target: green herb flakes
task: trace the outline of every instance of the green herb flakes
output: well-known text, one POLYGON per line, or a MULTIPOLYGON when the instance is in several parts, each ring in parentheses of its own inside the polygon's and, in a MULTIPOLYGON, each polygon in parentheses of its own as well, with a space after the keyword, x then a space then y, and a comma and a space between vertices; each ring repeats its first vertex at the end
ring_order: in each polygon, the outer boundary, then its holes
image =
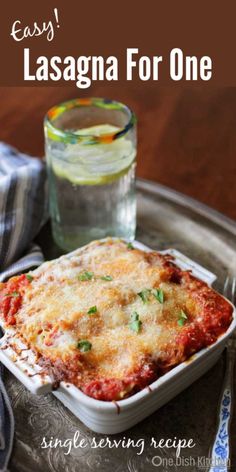
POLYGON ((98 309, 97 311, 97 306, 93 306, 90 308, 89 309, 87 313, 89 314, 93 314, 97 313, 98 309))
POLYGON ((142 322, 139 319, 139 314, 136 312, 134 312, 131 317, 131 323, 129 325, 130 329, 135 332, 138 333, 140 332, 142 326, 142 322))
POLYGON ((138 293, 138 296, 142 299, 143 303, 147 303, 149 300, 149 298, 151 291, 150 289, 146 289, 142 290, 142 291, 138 293))
POLYGON ((27 277, 28 281, 32 282, 33 280, 33 278, 30 274, 26 274, 26 279, 27 277))
POLYGON ((89 272, 87 271, 83 273, 78 276, 79 280, 82 281, 88 281, 92 279, 94 275, 94 273, 93 272, 89 272))
POLYGON ((178 325, 182 327, 182 325, 183 327, 185 323, 188 318, 187 314, 181 309, 180 313, 179 314, 178 325))
POLYGON ((164 303, 164 293, 162 289, 153 289, 152 294, 153 292, 154 297, 162 304, 164 303))
POLYGON ((135 249, 134 248, 133 244, 130 242, 128 243, 127 244, 127 248, 131 250, 135 249))
POLYGON ((92 344, 87 340, 80 340, 77 345, 78 349, 82 352, 87 352, 91 350, 92 346, 92 344))
POLYGON ((177 322, 179 326, 182 326, 180 327, 184 326, 185 320, 181 318, 177 320, 179 321, 177 322))
POLYGON ((111 281, 114 279, 109 275, 105 275, 107 276, 103 276, 102 275, 101 280, 107 281, 111 281))

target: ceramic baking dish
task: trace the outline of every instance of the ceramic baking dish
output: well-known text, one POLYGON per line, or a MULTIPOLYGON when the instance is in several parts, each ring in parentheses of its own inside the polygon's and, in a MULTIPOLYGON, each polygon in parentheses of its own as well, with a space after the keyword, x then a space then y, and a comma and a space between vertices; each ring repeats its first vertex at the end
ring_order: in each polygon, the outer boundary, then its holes
MULTIPOLYGON (((7 329, 0 341, 0 360, 33 394, 44 394, 51 392, 89 428, 97 433, 112 434, 121 432, 135 425, 163 405, 187 387, 212 367, 221 354, 225 346, 227 339, 232 333, 236 326, 236 312, 234 307, 233 321, 227 331, 212 345, 202 350, 186 361, 180 364, 141 391, 126 399, 116 402, 107 402, 96 400, 87 396, 72 384, 61 382, 60 387, 53 391, 53 380, 47 375, 42 375, 42 368, 38 366, 33 352, 27 348, 18 340, 15 329, 7 329)), ((161 252, 165 254, 170 254, 174 257, 176 265, 183 269, 192 271, 193 275, 211 285, 216 280, 216 276, 175 249, 169 249, 161 252)), ((148 251, 149 248, 138 242, 133 242, 135 247, 148 251)))

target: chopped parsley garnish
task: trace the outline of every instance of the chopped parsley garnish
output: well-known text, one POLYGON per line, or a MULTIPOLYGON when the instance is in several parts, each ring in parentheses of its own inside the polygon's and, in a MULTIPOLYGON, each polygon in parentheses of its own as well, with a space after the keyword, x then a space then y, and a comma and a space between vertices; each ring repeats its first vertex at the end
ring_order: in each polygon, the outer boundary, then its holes
POLYGON ((182 327, 183 325, 184 327, 185 321, 183 318, 181 318, 179 319, 178 320, 178 325, 182 327))
POLYGON ((16 291, 11 292, 13 293, 7 293, 6 296, 11 297, 16 297, 20 296, 20 293, 16 291))
POLYGON ((97 306, 91 306, 93 307, 89 308, 88 312, 86 313, 91 314, 97 313, 98 309, 97 311, 97 306))
POLYGON ((186 320, 188 319, 188 317, 186 313, 182 310, 181 309, 180 316, 180 317, 186 320))
POLYGON ((142 323, 139 319, 139 314, 136 312, 134 312, 131 317, 131 323, 129 325, 130 329, 135 332, 138 333, 141 329, 142 323))
POLYGON ((105 276, 103 276, 102 275, 101 280, 107 281, 111 281, 114 279, 109 275, 105 276))
POLYGON ((130 241, 128 244, 127 242, 127 248, 131 250, 135 249, 134 248, 134 247, 130 241))
POLYGON ((185 323, 188 318, 187 314, 181 309, 179 316, 178 323, 179 326, 184 326, 185 323))
POLYGON ((139 320, 139 314, 136 312, 134 312, 131 316, 131 321, 134 321, 139 320))
POLYGON ((87 281, 92 279, 94 275, 94 273, 92 272, 87 272, 87 271, 79 275, 79 277, 78 277, 80 281, 87 281))
POLYGON ((142 299, 143 303, 147 303, 148 302, 151 291, 150 289, 146 289, 142 290, 142 291, 138 293, 138 296, 142 299))
POLYGON ((152 294, 153 292, 154 297, 162 304, 164 303, 164 293, 162 289, 153 289, 152 294))
POLYGON ((31 282, 32 282, 33 278, 30 274, 26 274, 26 278, 31 282))
POLYGON ((79 341, 77 346, 80 351, 82 352, 86 352, 91 350, 92 346, 92 344, 87 340, 83 340, 79 341))

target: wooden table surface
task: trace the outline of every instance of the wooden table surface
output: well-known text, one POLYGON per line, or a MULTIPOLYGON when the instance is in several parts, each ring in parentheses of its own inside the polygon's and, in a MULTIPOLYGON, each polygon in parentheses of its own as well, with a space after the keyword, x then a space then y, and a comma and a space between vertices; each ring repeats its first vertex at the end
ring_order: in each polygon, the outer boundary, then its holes
POLYGON ((38 156, 43 156, 43 117, 48 108, 57 103, 78 96, 104 96, 122 101, 134 110, 138 118, 138 176, 161 183, 200 200, 236 220, 236 88, 226 88, 216 89, 208 87, 197 88, 163 87, 145 84, 136 88, 129 84, 122 89, 118 84, 107 86, 96 84, 86 92, 73 88, 0 88, 0 139, 13 145, 22 151, 38 156))

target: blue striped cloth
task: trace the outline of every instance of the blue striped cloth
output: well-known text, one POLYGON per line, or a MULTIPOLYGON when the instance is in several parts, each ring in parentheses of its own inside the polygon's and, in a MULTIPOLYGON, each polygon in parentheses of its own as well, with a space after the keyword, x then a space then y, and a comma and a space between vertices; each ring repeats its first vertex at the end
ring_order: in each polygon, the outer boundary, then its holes
MULTIPOLYGON (((41 160, 33 158, 19 152, 11 146, 0 142, 0 282, 14 275, 28 270, 39 265, 43 262, 43 256, 39 247, 32 242, 47 218, 47 186, 45 166, 41 160)), ((14 431, 14 419, 9 399, 3 383, 3 368, 0 364, 0 472, 6 472, 8 463, 12 450, 14 431)))

